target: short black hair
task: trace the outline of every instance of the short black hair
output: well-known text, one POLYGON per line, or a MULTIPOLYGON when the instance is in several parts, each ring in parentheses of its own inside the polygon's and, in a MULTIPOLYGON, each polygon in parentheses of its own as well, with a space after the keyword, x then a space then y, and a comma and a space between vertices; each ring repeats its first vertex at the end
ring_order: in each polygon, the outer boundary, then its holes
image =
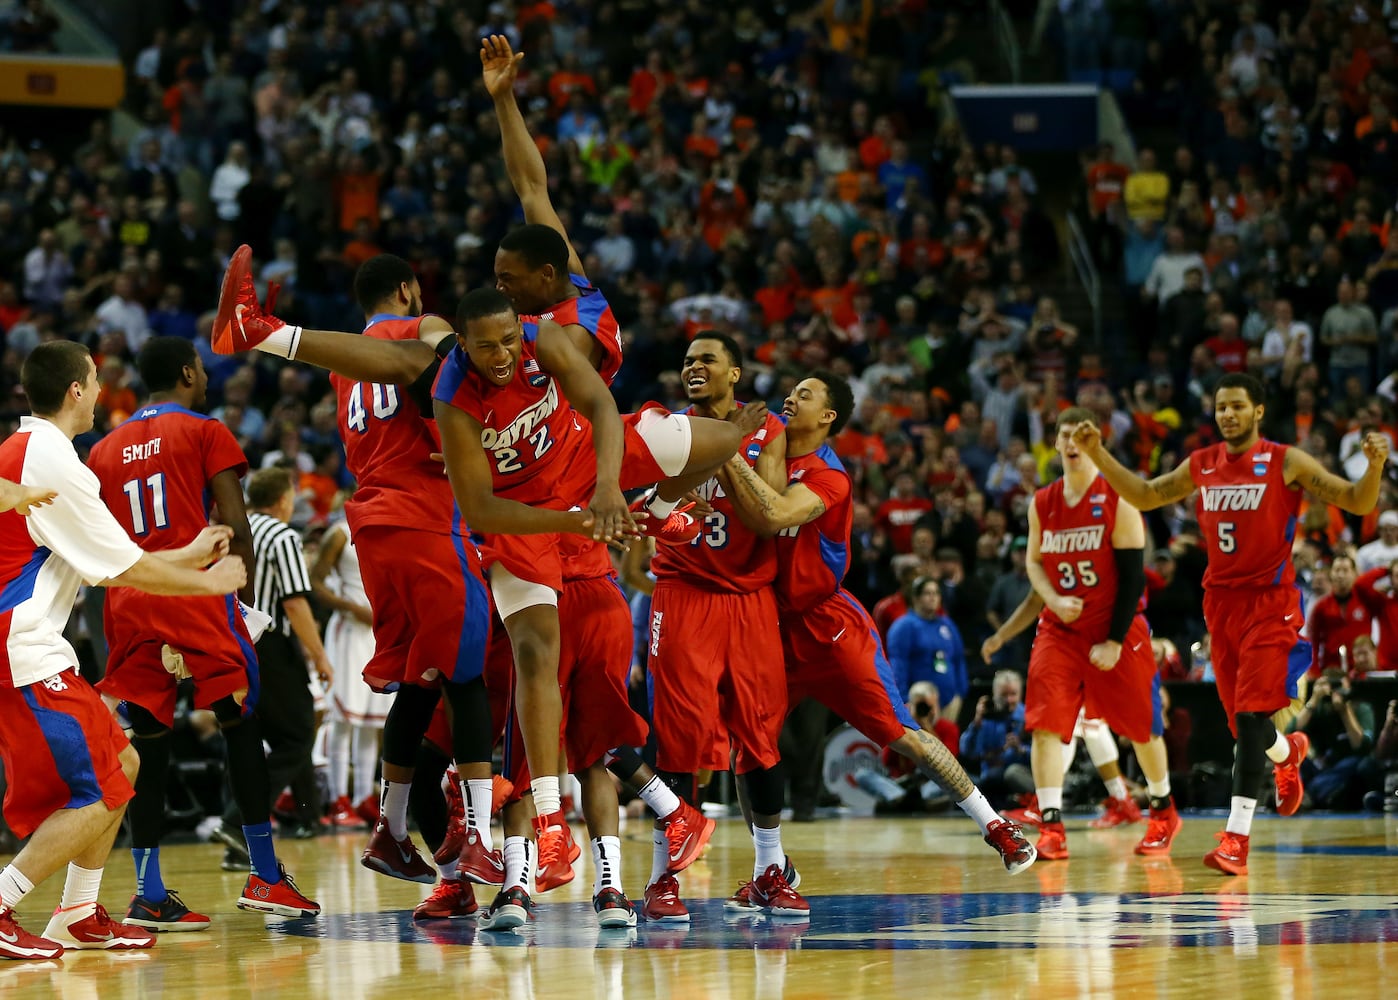
POLYGON ((823 383, 826 389, 829 407, 835 410, 836 415, 829 432, 831 436, 838 434, 847 424, 854 412, 854 400, 852 390, 845 379, 828 370, 818 370, 811 373, 808 377, 818 380, 823 383))
POLYGON ((62 409, 64 399, 72 383, 85 383, 93 361, 87 347, 74 341, 56 340, 37 345, 25 360, 21 371, 21 382, 33 413, 37 415, 54 415, 62 409))
POLYGON ((499 242, 499 249, 520 255, 531 270, 540 270, 546 265, 552 265, 558 274, 568 273, 569 251, 568 243, 558 231, 547 225, 535 223, 527 223, 508 232, 499 242))
POLYGON ((1215 397, 1220 390, 1227 389, 1240 388, 1245 391, 1251 404, 1257 406, 1265 403, 1265 389, 1262 382, 1254 376, 1246 373, 1233 372, 1224 375, 1220 378, 1215 387, 1215 397))
POLYGON ((401 285, 411 283, 417 278, 410 264, 405 260, 393 254, 380 254, 364 262, 357 271, 354 280, 354 295, 359 306, 366 314, 395 294, 401 285))
POLYGON ((198 353, 192 341, 176 336, 151 337, 142 347, 137 360, 137 367, 146 390, 152 393, 172 391, 180 384, 185 366, 194 367, 198 362, 198 353))
POLYGON ((456 331, 465 334, 469 323, 486 317, 504 314, 516 315, 508 297, 494 287, 482 287, 467 293, 461 300, 457 310, 456 321, 456 331))
POLYGON ((721 344, 729 357, 732 367, 743 368, 744 358, 742 349, 735 339, 728 335, 712 329, 699 330, 691 339, 691 342, 701 340, 712 340, 721 344))

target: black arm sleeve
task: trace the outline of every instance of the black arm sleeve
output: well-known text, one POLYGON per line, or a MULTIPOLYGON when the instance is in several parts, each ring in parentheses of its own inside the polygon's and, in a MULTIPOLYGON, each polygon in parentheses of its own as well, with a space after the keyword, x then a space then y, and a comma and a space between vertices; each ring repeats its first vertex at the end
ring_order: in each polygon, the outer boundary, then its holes
POLYGON ((433 419, 433 406, 432 391, 442 360, 455 344, 455 337, 445 336, 436 348, 438 358, 412 383, 406 387, 406 394, 418 407, 423 417, 427 419, 433 419))
POLYGON ((1134 618, 1145 587, 1144 564, 1144 549, 1122 549, 1113 549, 1118 578, 1107 639, 1119 643, 1123 642, 1134 618))

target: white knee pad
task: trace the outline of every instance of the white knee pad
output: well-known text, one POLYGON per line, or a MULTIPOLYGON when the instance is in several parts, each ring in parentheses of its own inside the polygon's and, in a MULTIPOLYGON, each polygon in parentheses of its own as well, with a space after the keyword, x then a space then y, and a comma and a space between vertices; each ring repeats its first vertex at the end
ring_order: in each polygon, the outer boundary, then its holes
POLYGON ((558 606, 558 594, 551 587, 518 578, 500 563, 496 563, 489 570, 490 585, 497 611, 502 621, 507 620, 512 615, 533 606, 558 606))
POLYGON ((640 412, 635 428, 661 470, 667 478, 679 475, 688 463, 692 444, 692 427, 687 416, 671 413, 652 407, 640 412))
POLYGON ((1070 771, 1076 757, 1077 747, 1077 740, 1073 739, 1066 743, 1060 744, 1062 756, 1063 771, 1065 775, 1070 771))
POLYGON ((1083 727, 1083 738, 1094 765, 1099 768, 1103 765, 1118 761, 1118 750, 1115 738, 1105 723, 1100 719, 1085 720, 1083 727))

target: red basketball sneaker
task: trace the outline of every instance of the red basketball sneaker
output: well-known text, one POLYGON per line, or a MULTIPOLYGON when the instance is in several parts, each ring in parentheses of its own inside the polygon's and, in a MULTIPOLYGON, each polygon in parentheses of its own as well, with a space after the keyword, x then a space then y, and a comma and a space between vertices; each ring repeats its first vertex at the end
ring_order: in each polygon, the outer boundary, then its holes
POLYGON ((413 920, 455 919, 475 915, 479 908, 470 884, 461 879, 439 881, 427 898, 422 901, 413 911, 413 920))
POLYGON ((434 861, 439 865, 446 864, 451 858, 460 856, 465 842, 466 827, 460 818, 452 817, 449 821, 447 830, 442 843, 433 855, 434 861))
POLYGON ((1152 809, 1150 815, 1146 833, 1134 850, 1137 855, 1168 855, 1173 841, 1184 825, 1172 802, 1166 809, 1158 812, 1152 809))
POLYGON ((1043 823, 1036 794, 1029 793, 1019 796, 1020 808, 1005 811, 1002 815, 1008 820, 1024 826, 1038 827, 1043 823))
POLYGON ((500 775, 492 775, 492 814, 498 813, 513 793, 514 785, 510 780, 500 775))
POLYGON ((377 824, 380 817, 380 808, 378 798, 372 794, 367 796, 354 806, 354 810, 364 821, 365 825, 372 829, 377 824))
POLYGON ((130 950, 151 948, 155 942, 155 935, 143 928, 113 921, 102 904, 89 903, 55 910, 42 936, 68 950, 98 949, 103 950, 130 950))
POLYGON ((678 883, 673 875, 666 874, 645 889, 641 914, 648 922, 689 922, 691 916, 680 897, 678 883))
POLYGON ((12 908, 2 908, 0 912, 0 959, 22 960, 31 959, 53 959, 61 957, 64 951, 63 945, 55 941, 29 933, 18 924, 12 908))
POLYGON ((701 811, 681 800, 678 808, 663 819, 668 846, 669 873, 676 874, 681 872, 696 860, 709 840, 715 828, 715 821, 703 815, 701 811))
POLYGON ((140 896, 133 896, 123 922, 127 924, 146 928, 153 931, 174 932, 206 931, 211 925, 209 917, 192 911, 183 903, 174 890, 167 890, 166 898, 159 903, 140 896))
POLYGON ((1066 860, 1069 856, 1065 827, 1061 822, 1041 824, 1039 840, 1036 845, 1036 851, 1038 858, 1045 860, 1066 860))
POLYGON ((1104 813, 1089 822, 1089 827, 1093 829, 1105 829, 1140 822, 1142 818, 1141 810, 1132 798, 1120 799, 1110 796, 1103 804, 1104 813))
POLYGON ((1249 845, 1249 836, 1224 831, 1214 835, 1219 842, 1219 846, 1205 854, 1203 860, 1205 865, 1228 875, 1242 876, 1248 874, 1247 864, 1249 845))
POLYGON ((572 865, 581 854, 581 850, 572 837, 571 830, 560 811, 549 815, 535 818, 533 822, 536 833, 538 860, 535 874, 536 890, 541 893, 571 882, 575 875, 572 865))
MULTIPOLYGON (((699 535, 702 526, 700 520, 688 513, 695 505, 689 502, 674 508, 666 518, 660 519, 652 515, 637 522, 642 533, 658 540, 678 544, 687 544, 699 535)), ((653 494, 647 493, 630 505, 630 510, 634 513, 645 513, 649 503, 653 498, 653 494)))
POLYGON ((330 822, 332 826, 338 829, 362 829, 366 824, 363 818, 356 813, 347 795, 343 795, 336 799, 331 808, 330 822))
POLYGON ((1002 818, 988 825, 984 841, 998 851, 1009 874, 1016 874, 1032 865, 1037 857, 1036 849, 1024 838, 1023 833, 1018 825, 1002 818))
MULTIPOLYGON (((741 884, 736 892, 724 901, 724 909, 728 912, 760 912, 752 897, 753 882, 749 881, 741 884)), ((801 877, 798 871, 791 862, 788 854, 784 860, 783 876, 790 888, 797 889, 801 883, 801 877)))
POLYGON ((410 836, 400 841, 393 838, 382 818, 375 828, 370 841, 361 856, 361 864, 365 867, 394 878, 434 885, 437 879, 436 872, 420 855, 410 836))
POLYGON ((501 851, 497 849, 489 850, 485 849, 480 836, 477 830, 468 828, 465 831, 458 857, 458 873, 465 879, 477 884, 499 887, 503 885, 505 870, 501 851))
POLYGON ((274 883, 268 883, 254 873, 250 875, 236 904, 237 908, 291 917, 317 916, 321 911, 320 905, 302 894, 283 865, 278 864, 281 879, 274 883))
POLYGON ((765 872, 751 883, 750 896, 754 905, 771 916, 788 917, 808 917, 810 912, 809 904, 786 880, 781 866, 773 864, 768 867, 765 872))
POLYGON ((1276 792, 1276 808, 1279 815, 1288 816, 1295 814, 1302 802, 1304 794, 1303 782, 1299 770, 1300 765, 1307 757, 1310 745, 1309 737, 1303 732, 1295 732, 1285 736, 1291 747, 1291 753, 1284 762, 1274 765, 1274 777, 1276 792))
POLYGON ((216 317, 211 334, 211 346, 216 353, 226 355, 250 351, 277 331, 287 326, 283 321, 264 312, 258 300, 251 270, 252 251, 245 243, 234 252, 225 273, 221 289, 216 317))

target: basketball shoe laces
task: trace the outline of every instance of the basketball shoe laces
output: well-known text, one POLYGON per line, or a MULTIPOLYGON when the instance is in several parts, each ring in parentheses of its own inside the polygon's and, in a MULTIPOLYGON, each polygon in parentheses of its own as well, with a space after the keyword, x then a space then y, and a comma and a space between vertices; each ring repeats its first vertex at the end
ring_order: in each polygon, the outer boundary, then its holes
POLYGON ((549 868, 562 864, 565 840, 565 833, 563 828, 558 826, 549 826, 539 833, 537 842, 538 860, 538 868, 549 868))
POLYGON ((1223 831, 1214 835, 1220 844, 1217 850, 1219 854, 1231 860, 1239 859, 1242 854, 1244 841, 1242 836, 1228 831, 1223 831))
POLYGON ((665 833, 668 845, 670 862, 674 863, 678 861, 682 855, 691 832, 686 818, 681 810, 679 815, 666 826, 665 833))
POLYGON ((1299 780, 1299 766, 1290 766, 1290 756, 1285 763, 1274 768, 1274 777, 1277 801, 1279 804, 1296 794, 1299 780))
POLYGON ((1149 817, 1146 832, 1142 843, 1149 845, 1162 844, 1169 835, 1171 825, 1169 814, 1156 815, 1152 813, 1149 817))

